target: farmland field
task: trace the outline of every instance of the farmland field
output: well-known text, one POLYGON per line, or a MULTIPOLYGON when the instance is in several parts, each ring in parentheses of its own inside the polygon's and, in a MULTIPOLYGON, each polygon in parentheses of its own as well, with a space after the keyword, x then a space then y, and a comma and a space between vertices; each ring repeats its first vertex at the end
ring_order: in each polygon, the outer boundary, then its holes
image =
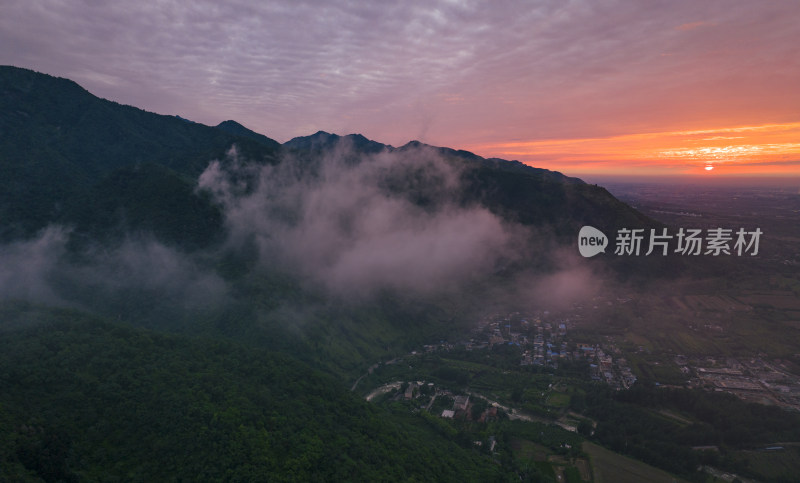
POLYGON ((627 457, 618 454, 590 442, 583 442, 583 450, 590 455, 595 483, 639 483, 643 482, 658 483, 687 483, 686 481, 654 467, 627 457))

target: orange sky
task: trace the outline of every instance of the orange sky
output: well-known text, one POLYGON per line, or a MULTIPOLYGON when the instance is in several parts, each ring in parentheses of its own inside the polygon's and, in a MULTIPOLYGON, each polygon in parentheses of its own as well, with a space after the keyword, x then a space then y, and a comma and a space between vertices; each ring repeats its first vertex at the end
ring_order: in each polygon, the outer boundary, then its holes
POLYGON ((768 176, 787 175, 800 176, 800 122, 739 126, 687 131, 656 132, 589 138, 535 140, 527 142, 492 143, 470 146, 466 148, 485 156, 519 160, 534 166, 574 173, 644 175, 753 175, 768 176))

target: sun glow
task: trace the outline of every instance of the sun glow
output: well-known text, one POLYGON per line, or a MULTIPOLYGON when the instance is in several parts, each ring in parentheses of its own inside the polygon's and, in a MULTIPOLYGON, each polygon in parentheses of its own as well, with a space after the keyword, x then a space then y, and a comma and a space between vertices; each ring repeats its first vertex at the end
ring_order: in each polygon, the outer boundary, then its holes
POLYGON ((685 174, 713 169, 712 164, 726 164, 726 174, 800 174, 800 122, 789 123, 693 130, 642 133, 593 138, 555 139, 480 145, 468 148, 484 156, 517 159, 532 165, 561 171, 606 173, 637 172, 685 174))

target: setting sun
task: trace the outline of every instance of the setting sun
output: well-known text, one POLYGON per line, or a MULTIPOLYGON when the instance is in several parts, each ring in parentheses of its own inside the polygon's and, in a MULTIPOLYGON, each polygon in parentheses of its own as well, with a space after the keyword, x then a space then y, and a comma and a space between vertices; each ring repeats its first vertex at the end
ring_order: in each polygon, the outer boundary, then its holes
POLYGON ((787 123, 643 133, 591 138, 555 139, 479 145, 469 147, 483 156, 514 159, 539 167, 577 173, 614 173, 622 165, 627 172, 635 171, 641 174, 692 174, 702 167, 709 172, 717 165, 725 164, 727 175, 762 174, 768 175, 797 174, 800 169, 800 122, 787 123))

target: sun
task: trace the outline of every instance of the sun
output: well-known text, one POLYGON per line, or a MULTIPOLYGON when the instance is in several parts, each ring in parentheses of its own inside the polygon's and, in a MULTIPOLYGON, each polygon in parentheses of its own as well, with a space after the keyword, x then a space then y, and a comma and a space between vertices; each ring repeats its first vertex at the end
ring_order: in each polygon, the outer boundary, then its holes
POLYGON ((714 169, 715 168, 711 165, 706 165, 704 169, 707 171, 710 171, 714 169))

